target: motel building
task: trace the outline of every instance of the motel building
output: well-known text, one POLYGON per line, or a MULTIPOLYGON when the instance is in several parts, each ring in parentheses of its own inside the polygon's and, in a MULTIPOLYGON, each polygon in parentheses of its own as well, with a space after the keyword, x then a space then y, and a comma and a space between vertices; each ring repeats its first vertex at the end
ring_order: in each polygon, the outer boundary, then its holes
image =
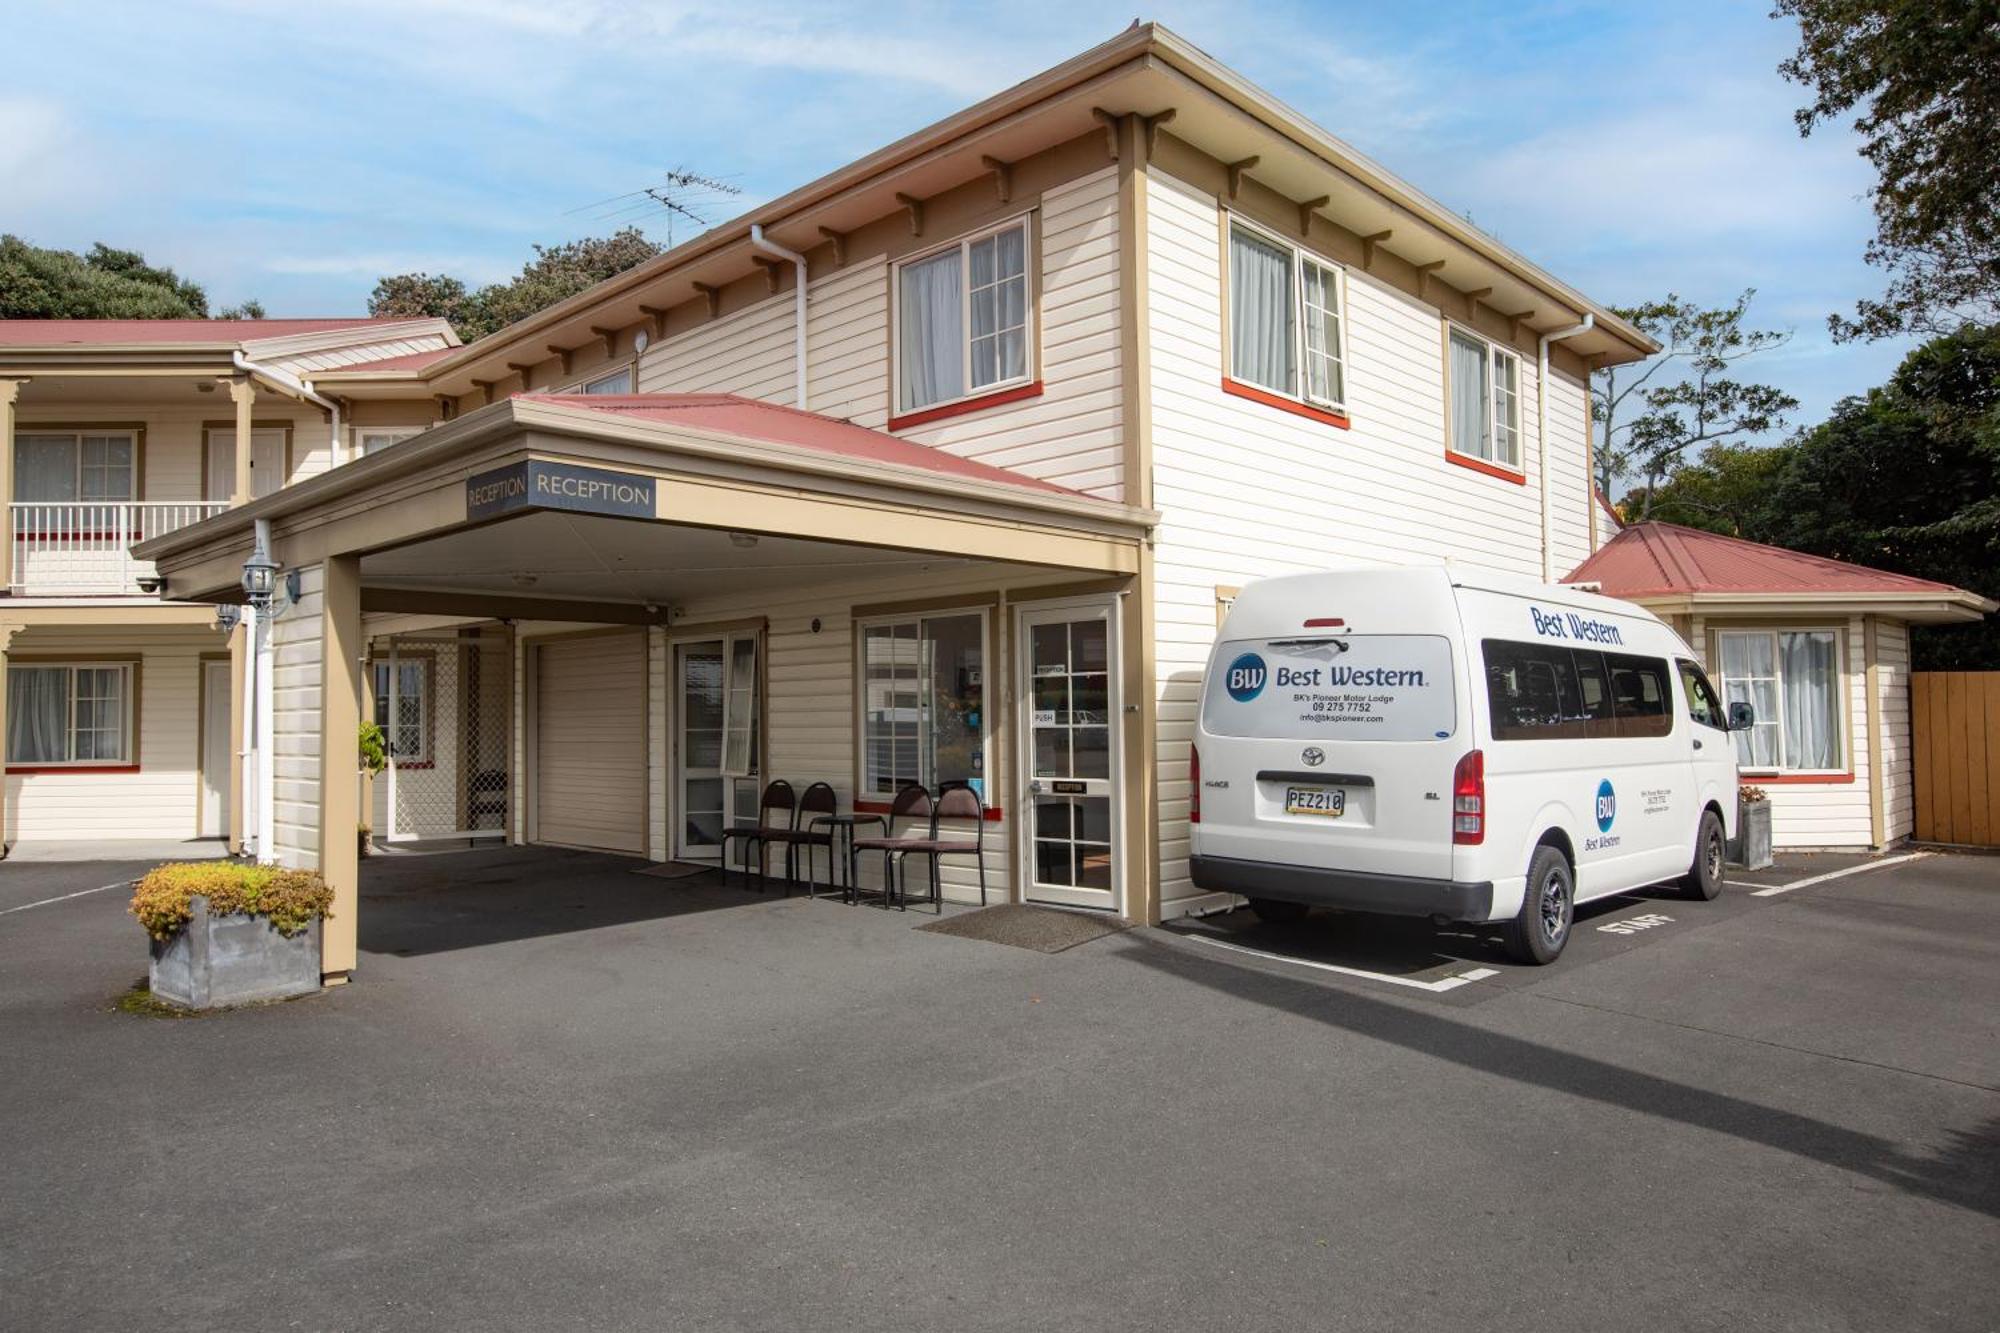
POLYGON ((842 811, 882 812, 903 783, 972 783, 989 811, 983 884, 970 860, 944 863, 948 901, 1038 901, 1156 920, 1225 905, 1189 880, 1189 749, 1202 665, 1229 597, 1247 580, 1350 562, 1450 561, 1554 580, 1584 564, 1612 535, 1590 488, 1588 373, 1656 351, 1646 336, 1161 28, 1140 27, 470 346, 433 320, 0 325, 0 401, 14 529, 0 632, 8 656, 6 838, 222 837, 269 860, 321 869, 338 894, 322 957, 330 979, 355 966, 359 825, 380 845, 466 837, 714 863, 725 826, 753 819, 764 782, 831 783, 842 811), (372 782, 357 775, 356 728, 370 716, 388 732, 393 764, 372 782), (271 570, 268 612, 243 607, 246 561, 271 570))

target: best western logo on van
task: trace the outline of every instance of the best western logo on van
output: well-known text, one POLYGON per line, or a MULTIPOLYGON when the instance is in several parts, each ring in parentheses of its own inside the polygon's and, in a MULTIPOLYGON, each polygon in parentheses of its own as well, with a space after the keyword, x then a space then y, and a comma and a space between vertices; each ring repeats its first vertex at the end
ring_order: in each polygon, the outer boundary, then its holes
POLYGON ((1619 627, 1611 622, 1583 617, 1571 611, 1546 612, 1530 606, 1530 614, 1535 632, 1542 636, 1605 644, 1623 645, 1624 641, 1619 627))
POLYGON ((1264 660, 1257 653, 1243 653, 1230 663, 1225 678, 1226 689, 1232 699, 1240 703, 1247 703, 1255 699, 1262 692, 1267 676, 1267 669, 1264 660))
POLYGON ((1601 833, 1608 833, 1614 823, 1616 814, 1616 798, 1612 783, 1607 779, 1601 781, 1597 789, 1595 804, 1595 818, 1601 833))

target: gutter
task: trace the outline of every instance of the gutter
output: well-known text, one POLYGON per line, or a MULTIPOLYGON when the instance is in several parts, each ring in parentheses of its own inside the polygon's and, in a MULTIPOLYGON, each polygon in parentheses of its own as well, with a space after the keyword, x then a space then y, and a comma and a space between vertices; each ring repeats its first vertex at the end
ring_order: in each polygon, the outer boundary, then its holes
POLYGON ((766 237, 761 223, 752 223, 749 230, 749 239, 752 246, 776 257, 795 265, 795 405, 801 411, 808 411, 807 366, 807 345, 808 263, 803 254, 777 244, 766 237))
MULTIPOLYGON (((1547 432, 1548 424, 1549 348, 1551 344, 1581 335, 1595 328, 1595 314, 1587 311, 1580 322, 1572 326, 1542 334, 1538 341, 1537 433, 1541 542, 1541 576, 1544 583, 1554 583, 1551 521, 1550 512, 1552 499, 1547 432)), ((1586 505, 1586 514, 1591 530, 1595 530, 1596 514, 1586 505)), ((1585 442, 1587 455, 1591 444, 1587 431, 1585 442)), ((1586 377, 1585 392, 1588 398, 1589 386, 1586 377)), ((1593 490, 1595 470, 1592 466, 1593 490)))
POLYGON ((341 414, 337 403, 314 392, 308 384, 284 370, 252 361, 239 349, 232 353, 233 363, 237 369, 252 377, 263 378, 285 392, 321 407, 330 416, 331 466, 338 467, 345 461, 341 433, 341 414))

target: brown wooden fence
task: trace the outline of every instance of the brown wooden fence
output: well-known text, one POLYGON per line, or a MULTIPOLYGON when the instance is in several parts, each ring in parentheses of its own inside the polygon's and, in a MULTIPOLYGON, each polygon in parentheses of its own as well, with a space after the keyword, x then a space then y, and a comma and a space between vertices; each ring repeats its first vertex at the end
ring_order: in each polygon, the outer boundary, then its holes
POLYGON ((1911 675, 1911 689, 1915 784, 1915 835, 1918 840, 1981 846, 2000 846, 2000 672, 1918 672, 1911 675))

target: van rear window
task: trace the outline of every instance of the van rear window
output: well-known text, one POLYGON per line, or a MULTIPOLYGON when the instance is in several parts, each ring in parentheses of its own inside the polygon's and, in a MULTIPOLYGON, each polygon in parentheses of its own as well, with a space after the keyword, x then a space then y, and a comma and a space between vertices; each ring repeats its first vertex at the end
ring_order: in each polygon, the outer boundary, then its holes
POLYGON ((1449 738, 1457 728, 1450 642, 1440 635, 1322 635, 1282 639, 1228 641, 1219 647, 1204 687, 1202 725, 1211 735, 1265 739, 1366 740, 1407 741, 1449 738))
POLYGON ((1493 740, 1567 739, 1666 736, 1672 731, 1672 701, 1668 664, 1662 659, 1587 649, 1489 639, 1482 642, 1493 740))

